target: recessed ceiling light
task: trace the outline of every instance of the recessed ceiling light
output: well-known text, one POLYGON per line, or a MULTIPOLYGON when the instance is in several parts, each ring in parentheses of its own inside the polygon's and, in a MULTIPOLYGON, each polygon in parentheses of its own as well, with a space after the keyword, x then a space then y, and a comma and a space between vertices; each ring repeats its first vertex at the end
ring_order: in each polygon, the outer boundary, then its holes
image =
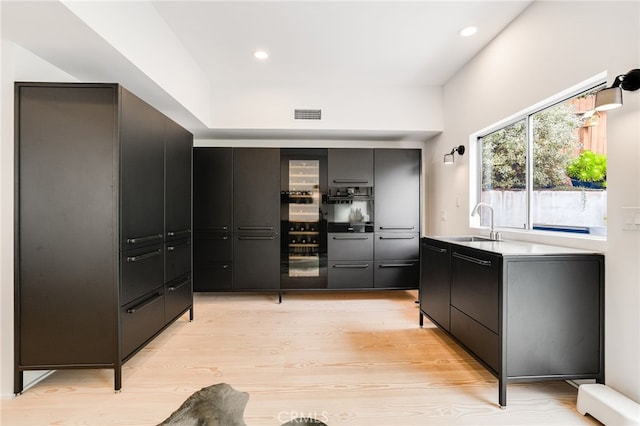
POLYGON ((461 36, 466 37, 467 37, 475 34, 477 31, 478 30, 476 26, 468 26, 463 28, 457 33, 461 36))
POLYGON ((267 59, 269 56, 268 52, 267 52, 263 50, 258 50, 254 52, 254 56, 256 59, 263 60, 267 59))

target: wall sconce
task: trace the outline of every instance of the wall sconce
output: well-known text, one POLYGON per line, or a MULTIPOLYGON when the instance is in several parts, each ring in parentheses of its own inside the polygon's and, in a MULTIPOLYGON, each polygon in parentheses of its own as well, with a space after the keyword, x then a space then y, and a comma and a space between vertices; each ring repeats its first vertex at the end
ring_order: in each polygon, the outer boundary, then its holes
POLYGON ((464 155, 465 151, 465 147, 462 145, 453 148, 450 153, 444 155, 444 164, 454 164, 454 153, 456 152, 460 155, 464 155))
POLYGON ((622 90, 633 91, 640 89, 640 69, 633 69, 626 74, 617 76, 614 81, 611 87, 600 90, 596 93, 595 108, 596 111, 604 111, 614 109, 622 106, 622 90))

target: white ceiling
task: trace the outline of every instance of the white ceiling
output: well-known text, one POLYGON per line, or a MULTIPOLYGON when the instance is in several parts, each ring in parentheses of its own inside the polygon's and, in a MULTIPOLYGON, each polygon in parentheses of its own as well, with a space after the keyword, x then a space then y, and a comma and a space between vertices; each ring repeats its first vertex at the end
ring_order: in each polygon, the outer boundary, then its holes
POLYGON ((529 5, 532 1, 476 1, 188 1, 155 1, 154 6, 185 47, 210 78, 213 85, 249 83, 254 84, 295 84, 333 82, 352 84, 440 86, 529 5), (476 35, 468 38, 459 37, 458 31, 468 25, 476 25, 480 29, 476 35), (266 49, 271 57, 265 62, 256 61, 251 54, 257 49, 266 49))
MULTIPOLYGON (((216 88, 249 86, 256 89, 313 83, 315 87, 383 86, 408 88, 442 86, 468 61, 517 17, 534 0, 480 1, 310 1, 300 0, 278 1, 205 1, 153 0, 145 2, 156 10, 169 29, 211 85, 210 103, 229 101, 215 96, 216 88), (467 38, 459 37, 458 31, 466 25, 477 25, 477 35, 467 38), (270 52, 270 59, 261 63, 251 55, 258 48, 270 52)), ((140 69, 121 52, 122 46, 113 46, 95 29, 72 14, 68 6, 76 0, 50 1, 0 1, 2 12, 2 36, 8 38, 82 81, 115 81, 121 83, 202 138, 284 137, 295 138, 363 138, 402 139, 405 135, 382 131, 372 135, 361 130, 334 132, 328 129, 310 131, 289 129, 289 134, 248 129, 238 133, 231 129, 214 129, 203 126, 206 120, 200 119, 145 70, 140 69)), ((102 18, 102 22, 116 28, 128 25, 129 35, 135 30, 143 39, 145 28, 132 26, 131 19, 116 19, 112 16, 102 18)), ((162 56, 164 50, 159 46, 151 55, 162 56)), ((175 83, 184 82, 184 77, 176 75, 175 83)))

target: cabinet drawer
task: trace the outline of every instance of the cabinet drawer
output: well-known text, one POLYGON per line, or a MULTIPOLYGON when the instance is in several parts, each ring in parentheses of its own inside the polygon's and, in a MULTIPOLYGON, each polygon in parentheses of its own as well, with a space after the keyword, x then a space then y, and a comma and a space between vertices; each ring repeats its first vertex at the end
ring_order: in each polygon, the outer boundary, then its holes
POLYGON ((237 234, 234 241, 233 276, 233 290, 274 290, 280 288, 280 237, 276 234, 237 234))
POLYGON ((148 293, 164 284, 164 258, 162 245, 157 245, 128 251, 121 253, 121 265, 120 304, 124 305, 148 293))
POLYGON ((126 358, 149 339, 165 325, 164 296, 162 288, 160 288, 122 308, 121 315, 122 330, 121 337, 121 354, 122 358, 126 358))
POLYGON ((191 243, 190 238, 186 240, 180 240, 165 244, 165 282, 170 282, 181 276, 191 272, 191 243))
POLYGON ((451 304, 495 333, 499 333, 500 303, 501 258, 487 253, 458 247, 453 247, 451 257, 451 304))
POLYGON ((412 233, 376 233, 374 246, 375 260, 396 259, 404 259, 419 260, 419 235, 412 233))
POLYGON ((328 280, 328 288, 340 289, 373 288, 373 262, 369 261, 329 261, 328 280))
POLYGON ((215 233, 203 233, 205 232, 196 234, 194 241, 193 254, 194 258, 194 262, 211 261, 231 261, 233 256, 232 243, 232 234, 227 232, 215 233))
POLYGON ((450 316, 450 332, 464 345, 496 372, 500 371, 500 345, 499 336, 473 319, 452 306, 450 316))
POLYGON ((328 258, 334 260, 373 260, 373 242, 374 234, 370 233, 328 233, 328 258))
POLYGON ((194 291, 218 291, 231 290, 233 281, 232 266, 232 262, 204 262, 196 264, 194 262, 193 281, 193 285, 194 291))
POLYGON ((167 283, 165 286, 165 323, 172 321, 177 316, 184 312, 188 308, 192 306, 192 284, 190 275, 187 274, 171 283, 167 283))
POLYGON ((418 288, 419 284, 419 261, 376 261, 374 264, 374 288, 391 288, 395 287, 410 288, 418 288))

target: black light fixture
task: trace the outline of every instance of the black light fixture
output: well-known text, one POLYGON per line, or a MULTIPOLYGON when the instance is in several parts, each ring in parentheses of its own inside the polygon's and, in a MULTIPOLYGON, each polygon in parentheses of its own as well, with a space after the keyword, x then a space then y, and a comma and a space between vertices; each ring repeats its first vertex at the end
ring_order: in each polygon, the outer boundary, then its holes
POLYGON ((622 96, 622 90, 633 91, 640 89, 640 69, 633 69, 626 74, 620 75, 616 77, 611 87, 601 90, 596 93, 595 108, 596 111, 604 111, 614 109, 623 105, 622 96))
POLYGON ((454 153, 456 152, 460 155, 464 155, 465 151, 465 147, 462 145, 453 148, 450 153, 444 155, 444 164, 454 164, 454 153))

